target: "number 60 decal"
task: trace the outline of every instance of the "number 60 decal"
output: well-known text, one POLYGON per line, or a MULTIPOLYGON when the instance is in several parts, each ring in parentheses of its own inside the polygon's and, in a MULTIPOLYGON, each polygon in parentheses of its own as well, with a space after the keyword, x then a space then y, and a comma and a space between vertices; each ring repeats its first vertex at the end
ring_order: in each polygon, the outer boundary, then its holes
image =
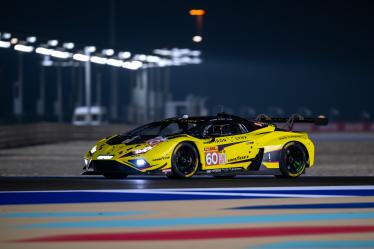
POLYGON ((209 153, 205 153, 205 157, 206 165, 215 165, 219 164, 219 154, 215 152, 207 152, 209 153))

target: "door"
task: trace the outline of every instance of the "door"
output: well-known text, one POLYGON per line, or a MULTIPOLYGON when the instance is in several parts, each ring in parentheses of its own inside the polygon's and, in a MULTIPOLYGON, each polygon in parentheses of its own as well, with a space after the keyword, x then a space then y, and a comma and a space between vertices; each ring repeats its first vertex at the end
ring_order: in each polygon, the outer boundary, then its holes
POLYGON ((211 138, 203 144, 204 152, 202 163, 203 170, 210 170, 226 168, 239 167, 248 166, 250 161, 249 150, 252 144, 249 144, 247 135, 242 133, 242 131, 238 125, 231 121, 217 121, 206 126, 204 130, 204 136, 211 138))

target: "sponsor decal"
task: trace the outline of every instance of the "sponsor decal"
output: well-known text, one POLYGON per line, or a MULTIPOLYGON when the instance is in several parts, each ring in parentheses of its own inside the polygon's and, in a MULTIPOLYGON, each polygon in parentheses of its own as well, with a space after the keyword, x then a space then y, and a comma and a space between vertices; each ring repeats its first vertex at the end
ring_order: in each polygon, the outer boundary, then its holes
POLYGON ((236 168, 230 168, 226 170, 229 171, 234 172, 237 171, 241 171, 244 169, 240 167, 236 168))
POLYGON ((161 156, 163 157, 153 159, 152 161, 158 161, 170 159, 170 156, 166 155, 167 156, 161 156))
POLYGON ((209 151, 217 151, 218 149, 218 147, 216 146, 208 146, 210 147, 206 147, 205 146, 204 151, 208 152, 209 151))
POLYGON ((214 169, 212 170, 208 170, 205 172, 210 173, 219 173, 223 170, 219 169, 214 169))
POLYGON ((149 145, 153 147, 154 146, 164 141, 166 141, 166 138, 162 137, 163 136, 160 136, 156 137, 147 141, 146 143, 149 145))
POLYGON ((245 140, 248 138, 245 136, 238 136, 233 138, 235 138, 235 140, 245 140))
POLYGON ((279 138, 279 140, 289 139, 294 138, 300 138, 300 136, 287 136, 279 138))
POLYGON ((246 156, 238 156, 234 158, 228 159, 228 163, 239 161, 241 161, 246 160, 250 158, 248 155, 244 155, 246 156))
POLYGON ((214 142, 218 143, 222 143, 227 142, 227 139, 225 138, 217 138, 217 140, 216 138, 214 142))
POLYGON ((224 153, 220 153, 217 149, 215 150, 209 151, 205 151, 205 164, 208 166, 215 165, 219 165, 226 164, 226 154, 224 153))

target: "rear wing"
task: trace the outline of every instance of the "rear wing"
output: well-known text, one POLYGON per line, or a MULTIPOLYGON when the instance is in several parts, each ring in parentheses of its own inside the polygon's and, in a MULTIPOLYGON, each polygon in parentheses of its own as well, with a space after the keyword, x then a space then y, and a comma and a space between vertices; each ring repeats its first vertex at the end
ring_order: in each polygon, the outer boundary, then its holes
POLYGON ((270 117, 264 114, 259 114, 256 118, 255 120, 260 122, 269 123, 286 123, 284 128, 288 128, 288 130, 292 130, 294 123, 312 123, 319 126, 323 126, 328 125, 328 118, 322 115, 319 116, 314 118, 312 117, 303 117, 302 115, 298 114, 294 114, 289 117, 290 118, 274 117, 270 117))

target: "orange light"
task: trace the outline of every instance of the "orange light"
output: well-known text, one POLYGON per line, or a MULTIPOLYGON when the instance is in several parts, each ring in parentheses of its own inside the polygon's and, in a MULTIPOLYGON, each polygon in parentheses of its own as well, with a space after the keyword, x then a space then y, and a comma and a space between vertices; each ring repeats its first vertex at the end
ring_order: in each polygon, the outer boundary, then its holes
POLYGON ((193 9, 189 11, 189 14, 192 16, 201 16, 205 15, 205 10, 199 9, 193 9))

